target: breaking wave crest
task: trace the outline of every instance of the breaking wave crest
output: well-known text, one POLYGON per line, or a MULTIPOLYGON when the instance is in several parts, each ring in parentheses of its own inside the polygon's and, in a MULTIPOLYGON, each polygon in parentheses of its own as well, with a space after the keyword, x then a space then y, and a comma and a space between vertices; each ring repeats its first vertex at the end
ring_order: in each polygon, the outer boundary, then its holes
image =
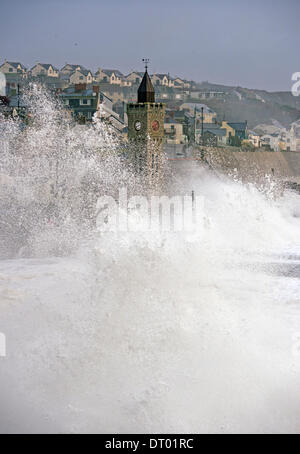
POLYGON ((300 359, 294 344, 299 328, 300 205, 298 193, 277 191, 272 182, 267 182, 263 188, 229 179, 192 163, 181 176, 174 175, 173 189, 188 193, 193 190, 204 198, 203 214, 194 232, 135 232, 96 233, 93 222, 95 203, 99 195, 107 194, 115 196, 120 187, 127 187, 132 194, 141 194, 144 182, 136 176, 120 152, 122 146, 110 129, 95 121, 91 128, 75 126, 56 103, 36 86, 28 95, 33 123, 22 132, 16 122, 3 122, 1 141, 1 254, 4 260, 0 262, 0 329, 7 337, 7 357, 0 359, 0 431, 5 432, 100 432, 104 433, 157 432, 299 432, 300 359))

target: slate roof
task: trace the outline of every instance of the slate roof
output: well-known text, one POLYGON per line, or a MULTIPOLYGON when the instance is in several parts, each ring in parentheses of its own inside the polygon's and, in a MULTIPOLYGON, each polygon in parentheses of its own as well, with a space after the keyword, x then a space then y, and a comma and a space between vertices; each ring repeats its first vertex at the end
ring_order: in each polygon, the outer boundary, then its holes
POLYGON ((156 73, 157 74, 153 74, 152 77, 155 76, 161 79, 165 78, 163 77, 168 77, 166 78, 171 79, 169 75, 168 74, 156 73))
POLYGON ((153 103, 155 102, 155 91, 148 73, 146 69, 140 85, 138 89, 138 103, 144 103, 148 102, 153 103))
POLYGON ((225 129, 209 128, 204 128, 204 133, 207 132, 208 132, 214 135, 222 137, 226 136, 226 131, 225 129))
POLYGON ((18 68, 18 64, 19 65, 23 68, 22 69, 26 70, 25 66, 22 63, 18 62, 11 62, 7 61, 3 63, 3 64, 7 63, 12 66, 16 69, 18 68))
POLYGON ((126 77, 125 75, 126 78, 132 74, 136 74, 141 77, 143 77, 143 74, 145 73, 136 71, 131 71, 126 77))
POLYGON ((87 69, 81 65, 75 65, 66 63, 63 68, 61 69, 65 68, 65 66, 70 66, 72 69, 71 70, 75 71, 77 67, 78 68, 79 67, 83 70, 87 69))
POLYGON ((216 123, 204 123, 203 125, 204 129, 220 129, 220 125, 216 123))
POLYGON ((70 74, 70 77, 77 72, 78 72, 86 76, 88 76, 89 72, 91 74, 93 73, 89 70, 83 69, 82 70, 78 70, 74 71, 70 74))
POLYGON ((94 90, 91 88, 86 89, 82 90, 75 90, 75 87, 73 86, 66 88, 60 95, 64 97, 75 96, 81 96, 85 97, 89 96, 97 96, 96 92, 92 91, 94 90), (93 94, 95 93, 95 95, 93 94))
POLYGON ((41 63, 37 63, 33 68, 37 66, 38 64, 44 68, 44 69, 48 70, 50 66, 56 71, 59 71, 58 68, 57 69, 54 65, 50 64, 41 63))
POLYGON ((238 131, 245 131, 247 127, 247 121, 245 122, 228 122, 228 125, 234 129, 238 131))
POLYGON ((108 75, 111 76, 113 73, 119 77, 123 77, 123 75, 119 70, 111 69, 102 69, 102 73, 103 72, 108 75))

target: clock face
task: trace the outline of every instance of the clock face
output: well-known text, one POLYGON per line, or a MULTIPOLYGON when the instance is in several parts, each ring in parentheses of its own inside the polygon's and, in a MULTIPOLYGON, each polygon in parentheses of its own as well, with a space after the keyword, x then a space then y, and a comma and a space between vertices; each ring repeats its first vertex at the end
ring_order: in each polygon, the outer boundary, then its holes
POLYGON ((140 131, 141 129, 141 122, 138 120, 136 121, 134 126, 135 126, 136 131, 140 131))
POLYGON ((155 119, 152 123, 152 130, 154 131, 158 131, 159 129, 159 122, 156 120, 155 119))

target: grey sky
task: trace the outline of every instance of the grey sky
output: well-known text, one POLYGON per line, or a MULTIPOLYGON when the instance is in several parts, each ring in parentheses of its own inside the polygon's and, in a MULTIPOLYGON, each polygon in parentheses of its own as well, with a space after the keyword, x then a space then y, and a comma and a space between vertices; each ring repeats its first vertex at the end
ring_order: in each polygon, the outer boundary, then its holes
POLYGON ((300 37, 300 0, 216 0, 212 1, 192 0, 24 0, 0 0, 0 62, 5 59, 22 62, 29 68, 37 61, 53 64, 60 67, 66 62, 79 63, 94 71, 99 67, 119 69, 126 74, 133 68, 142 70, 141 58, 145 56, 151 58, 150 71, 165 72, 199 81, 208 80, 212 82, 273 90, 290 90, 292 73, 300 71, 299 47, 300 37))

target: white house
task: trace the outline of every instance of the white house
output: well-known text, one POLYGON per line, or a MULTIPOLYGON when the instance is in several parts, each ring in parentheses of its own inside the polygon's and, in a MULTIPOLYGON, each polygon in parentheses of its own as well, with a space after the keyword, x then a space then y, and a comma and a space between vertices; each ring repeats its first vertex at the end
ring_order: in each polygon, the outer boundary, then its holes
POLYGON ((259 148, 261 144, 261 139, 260 135, 253 131, 249 131, 248 136, 248 140, 254 147, 259 148))

